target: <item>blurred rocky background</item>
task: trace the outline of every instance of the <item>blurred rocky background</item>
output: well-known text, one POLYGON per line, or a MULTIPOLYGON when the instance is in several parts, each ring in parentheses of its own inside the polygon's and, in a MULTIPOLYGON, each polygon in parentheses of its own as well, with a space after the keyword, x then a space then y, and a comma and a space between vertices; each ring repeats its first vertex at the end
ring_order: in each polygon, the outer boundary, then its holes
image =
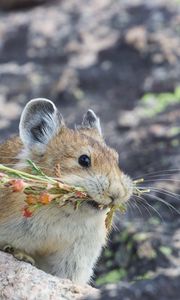
POLYGON ((109 238, 109 244, 98 263, 92 285, 102 289, 102 299, 117 299, 125 297, 129 299, 179 299, 180 289, 179 281, 180 277, 180 222, 179 218, 180 202, 179 192, 180 150, 180 0, 174 0, 100 0, 52 0, 0 0, 0 142, 18 132, 19 116, 26 102, 35 97, 44 97, 53 100, 59 108, 70 126, 81 123, 83 114, 91 107, 101 118, 105 138, 109 144, 116 148, 120 155, 120 167, 135 179, 143 177, 145 181, 143 185, 151 188, 151 193, 142 199, 137 197, 130 201, 127 215, 117 215, 115 222, 116 229, 109 238))

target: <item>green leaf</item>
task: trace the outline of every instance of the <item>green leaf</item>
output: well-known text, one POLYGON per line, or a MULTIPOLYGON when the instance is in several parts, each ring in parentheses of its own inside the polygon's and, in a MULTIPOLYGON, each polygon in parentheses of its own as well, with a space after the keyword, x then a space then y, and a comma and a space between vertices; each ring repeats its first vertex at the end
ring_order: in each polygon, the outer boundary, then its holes
POLYGON ((121 280, 126 277, 127 273, 125 269, 121 268, 122 269, 119 269, 111 271, 108 273, 99 277, 96 281, 96 283, 97 285, 101 285, 109 283, 115 283, 121 280))
POLYGON ((44 173, 32 160, 28 159, 27 162, 32 169, 32 173, 35 175, 40 175, 38 176, 46 177, 46 175, 44 173))
POLYGON ((164 111, 169 106, 180 102, 180 86, 178 86, 172 93, 168 92, 158 93, 152 94, 154 93, 148 93, 144 95, 140 101, 140 106, 143 106, 144 115, 149 116, 147 117, 152 117, 164 111))
POLYGON ((172 251, 173 250, 169 247, 165 246, 160 246, 159 251, 160 249, 160 252, 166 256, 167 256, 171 255, 172 251))

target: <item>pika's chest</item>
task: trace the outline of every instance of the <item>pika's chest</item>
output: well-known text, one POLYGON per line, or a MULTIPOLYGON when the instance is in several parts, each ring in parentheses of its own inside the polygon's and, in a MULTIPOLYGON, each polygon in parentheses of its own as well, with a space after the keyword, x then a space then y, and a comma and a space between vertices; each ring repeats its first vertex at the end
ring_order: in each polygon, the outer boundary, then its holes
POLYGON ((31 249, 36 251, 40 255, 47 255, 54 252, 59 251, 65 252, 68 249, 76 246, 77 244, 79 248, 97 248, 101 247, 105 244, 106 238, 107 233, 105 225, 105 216, 102 215, 93 217, 86 217, 80 214, 68 215, 60 214, 57 218, 53 218, 46 219, 46 224, 39 218, 39 225, 35 227, 35 232, 32 227, 28 233, 35 239, 36 249, 31 249))

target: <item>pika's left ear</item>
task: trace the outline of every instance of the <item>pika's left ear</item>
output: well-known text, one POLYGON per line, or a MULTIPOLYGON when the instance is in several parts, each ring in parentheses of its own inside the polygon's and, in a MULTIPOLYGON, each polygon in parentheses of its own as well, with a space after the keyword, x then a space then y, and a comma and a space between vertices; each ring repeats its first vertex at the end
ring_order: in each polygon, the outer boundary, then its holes
POLYGON ((60 130, 64 125, 64 121, 62 116, 57 109, 53 102, 47 99, 41 98, 37 98, 28 102, 25 107, 23 111, 21 116, 19 128, 20 132, 20 137, 24 145, 27 149, 35 151, 38 154, 43 154, 45 151, 47 146, 50 141, 60 130))
POLYGON ((81 124, 80 128, 85 129, 96 129, 98 132, 100 136, 102 136, 102 132, 100 122, 100 120, 93 111, 93 110, 89 109, 91 110, 87 110, 89 111, 84 115, 82 125, 81 124))

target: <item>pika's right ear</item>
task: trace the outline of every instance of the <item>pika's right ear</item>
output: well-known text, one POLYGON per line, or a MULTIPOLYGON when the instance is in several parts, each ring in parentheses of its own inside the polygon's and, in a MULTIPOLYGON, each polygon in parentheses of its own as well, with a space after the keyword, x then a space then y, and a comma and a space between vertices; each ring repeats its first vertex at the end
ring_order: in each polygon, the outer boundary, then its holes
POLYGON ((23 111, 21 117, 19 127, 20 137, 25 147, 31 150, 35 150, 37 153, 42 154, 45 152, 46 146, 53 136, 57 133, 64 124, 63 118, 52 101, 45 99, 41 98, 37 98, 32 100, 28 102, 23 111))

